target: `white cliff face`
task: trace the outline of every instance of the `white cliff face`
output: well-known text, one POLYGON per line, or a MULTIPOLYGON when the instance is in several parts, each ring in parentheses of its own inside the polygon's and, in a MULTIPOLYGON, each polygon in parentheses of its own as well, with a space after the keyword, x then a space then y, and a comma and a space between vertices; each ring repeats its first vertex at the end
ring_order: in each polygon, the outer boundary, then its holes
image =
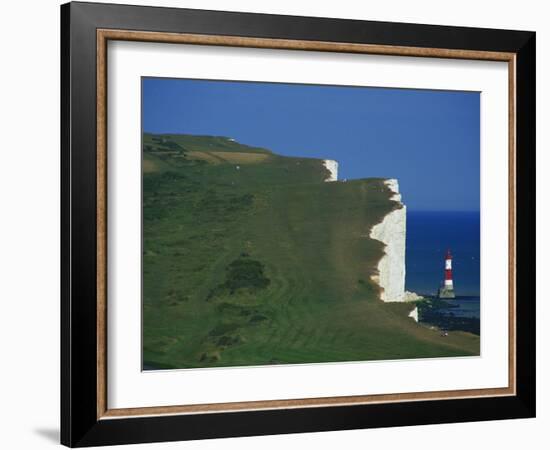
POLYGON ((406 229, 406 208, 403 204, 401 208, 394 210, 385 216, 382 222, 374 226, 371 231, 371 238, 378 240, 385 244, 385 253, 379 262, 378 267, 378 275, 373 275, 373 280, 377 282, 381 289, 380 299, 387 302, 398 301, 403 301, 405 282, 405 251, 406 229))
POLYGON ((384 182, 393 193, 392 197, 389 199, 397 202, 401 202, 402 198, 400 193, 399 191, 399 187, 398 180, 396 179, 389 179, 384 182))
POLYGON ((408 317, 414 318, 412 319, 416 322, 420 321, 419 320, 418 307, 416 307, 409 313, 408 317))
POLYGON ((394 179, 389 179, 384 182, 393 193, 391 200, 398 202, 400 207, 392 211, 385 216, 382 222, 374 226, 371 231, 370 237, 377 240, 385 244, 385 253, 379 262, 377 275, 372 276, 373 281, 377 282, 381 289, 381 300, 388 302, 398 302, 418 300, 420 297, 414 293, 405 291, 405 273, 406 223, 406 206, 401 203, 401 195, 399 191, 398 181, 394 179))
POLYGON ((327 182, 336 181, 338 180, 338 162, 334 160, 324 160, 323 163, 324 167, 330 172, 330 175, 323 181, 327 182))

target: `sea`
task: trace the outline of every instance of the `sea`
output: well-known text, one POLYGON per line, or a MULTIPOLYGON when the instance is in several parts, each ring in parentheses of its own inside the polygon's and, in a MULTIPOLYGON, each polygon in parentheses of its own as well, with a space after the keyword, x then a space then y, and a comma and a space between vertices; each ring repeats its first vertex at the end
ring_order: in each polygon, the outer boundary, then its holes
POLYGON ((441 314, 453 314, 454 316, 480 318, 480 215, 479 211, 469 212, 459 211, 455 212, 445 211, 413 211, 407 210, 406 272, 406 290, 435 297, 444 275, 444 262, 447 249, 451 251, 453 258, 453 281, 456 298, 449 301, 458 306, 446 311, 442 309, 441 314))

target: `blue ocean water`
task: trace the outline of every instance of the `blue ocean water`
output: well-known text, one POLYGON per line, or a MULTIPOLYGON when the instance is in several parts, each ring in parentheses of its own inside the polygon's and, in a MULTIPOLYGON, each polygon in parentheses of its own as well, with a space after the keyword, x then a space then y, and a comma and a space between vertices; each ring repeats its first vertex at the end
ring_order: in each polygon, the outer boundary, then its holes
POLYGON ((444 261, 446 252, 449 248, 453 256, 453 278, 455 293, 457 297, 453 302, 460 306, 452 309, 453 314, 471 317, 479 317, 480 269, 480 212, 418 211, 407 211, 406 273, 406 289, 423 295, 436 295, 444 275, 444 261))
POLYGON ((479 296, 457 296, 455 299, 448 301, 457 307, 440 310, 441 314, 446 315, 452 314, 456 317, 480 318, 480 300, 479 296))

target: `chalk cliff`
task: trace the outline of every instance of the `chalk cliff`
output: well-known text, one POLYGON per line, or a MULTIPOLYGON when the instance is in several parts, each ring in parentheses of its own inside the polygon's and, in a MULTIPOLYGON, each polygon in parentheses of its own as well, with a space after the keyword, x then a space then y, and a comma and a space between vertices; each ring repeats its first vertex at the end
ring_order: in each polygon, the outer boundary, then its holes
POLYGON ((405 291, 405 276, 406 272, 405 265, 406 233, 406 207, 401 201, 401 196, 397 179, 389 179, 384 182, 393 194, 389 199, 398 203, 397 208, 392 211, 384 217, 383 221, 372 228, 370 235, 371 238, 378 240, 385 245, 385 253, 379 262, 378 267, 378 274, 372 276, 372 278, 381 288, 380 299, 386 302, 394 302, 413 301, 423 298, 414 293, 405 291))
POLYGON ((412 318, 415 322, 419 322, 419 317, 418 306, 417 306, 409 313, 408 317, 412 318))
POLYGON ((330 175, 323 181, 327 182, 336 181, 338 180, 338 162, 334 160, 323 160, 323 164, 325 168, 329 171, 330 175))

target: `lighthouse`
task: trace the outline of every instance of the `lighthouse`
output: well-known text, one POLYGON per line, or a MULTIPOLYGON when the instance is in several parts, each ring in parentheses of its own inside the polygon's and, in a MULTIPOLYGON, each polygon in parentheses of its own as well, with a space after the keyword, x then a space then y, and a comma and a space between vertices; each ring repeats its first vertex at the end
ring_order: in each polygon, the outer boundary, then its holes
POLYGON ((445 258, 445 262, 444 281, 438 292, 438 297, 441 298, 450 299, 455 298, 453 283, 452 272, 452 255, 449 248, 446 254, 445 258))

